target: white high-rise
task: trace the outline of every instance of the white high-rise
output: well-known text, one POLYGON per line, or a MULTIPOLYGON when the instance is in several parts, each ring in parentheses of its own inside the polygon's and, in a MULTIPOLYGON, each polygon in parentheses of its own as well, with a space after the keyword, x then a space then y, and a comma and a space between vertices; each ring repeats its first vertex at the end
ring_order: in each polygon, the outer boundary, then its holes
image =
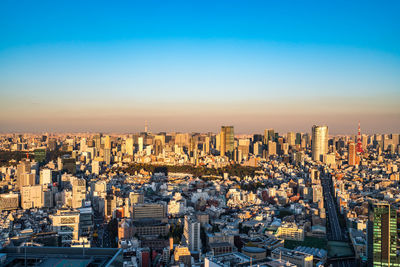
POLYGON ((322 156, 328 153, 328 127, 326 126, 318 126, 314 125, 312 128, 312 159, 315 161, 322 161, 322 156))
POLYGON ((52 183, 52 170, 50 169, 42 169, 40 172, 40 184, 44 185, 52 183))
POLYGON ((143 137, 139 137, 138 140, 139 151, 142 152, 143 151, 143 147, 144 143, 143 137))
POLYGON ((193 217, 185 215, 184 230, 184 240, 190 251, 200 251, 201 249, 200 227, 200 222, 199 222, 195 219, 193 217))
POLYGON ((126 139, 126 144, 125 142, 126 150, 126 154, 130 156, 133 156, 134 152, 134 141, 132 137, 130 137, 126 139))

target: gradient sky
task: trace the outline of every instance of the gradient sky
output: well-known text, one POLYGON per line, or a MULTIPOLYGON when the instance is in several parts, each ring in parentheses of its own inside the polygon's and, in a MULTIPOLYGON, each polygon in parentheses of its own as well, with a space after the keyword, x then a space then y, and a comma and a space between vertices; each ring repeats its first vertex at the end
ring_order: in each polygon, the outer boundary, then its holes
POLYGON ((308 132, 313 124, 328 124, 331 133, 355 133, 359 120, 366 133, 381 133, 400 132, 400 1, 394 1, 234 1, 107 1, 4 1, 0 2, 0 132, 32 131, 92 131, 133 132, 143 130, 146 119, 152 131, 218 131, 220 125, 234 125, 237 133, 259 133, 265 128, 274 128, 283 132, 290 130, 308 132))

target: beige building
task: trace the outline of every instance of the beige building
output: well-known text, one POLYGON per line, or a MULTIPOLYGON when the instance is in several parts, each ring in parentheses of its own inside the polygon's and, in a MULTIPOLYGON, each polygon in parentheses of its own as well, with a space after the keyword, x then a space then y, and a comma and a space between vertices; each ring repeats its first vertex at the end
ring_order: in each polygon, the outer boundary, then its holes
POLYGON ((133 156, 134 152, 134 141, 132 137, 128 137, 130 138, 127 138, 125 144, 126 154, 130 156, 133 156))
POLYGON ((275 151, 277 150, 276 146, 276 142, 270 141, 268 141, 268 154, 269 156, 274 155, 276 155, 277 152, 275 151))
POLYGON ((276 237, 289 240, 302 241, 304 241, 304 229, 300 227, 294 223, 286 223, 284 224, 283 224, 278 228, 276 233, 276 237))
POLYGON ((141 204, 145 203, 144 202, 144 194, 141 192, 131 192, 130 191, 129 196, 130 205, 141 204))
POLYGON ((295 146, 296 137, 296 133, 292 132, 288 132, 287 135, 287 143, 291 146, 295 146))
POLYGON ((286 248, 281 247, 274 249, 271 253, 272 260, 273 259, 281 259, 289 262, 299 267, 312 267, 313 265, 313 255, 304 253, 297 251, 288 249, 286 248))
POLYGON ((185 265, 190 266, 191 264, 191 254, 188 247, 182 246, 177 246, 174 251, 174 259, 175 263, 184 263, 185 265))
POLYGON ((23 186, 30 185, 34 185, 34 175, 29 175, 31 172, 31 165, 30 161, 26 160, 22 160, 17 166, 16 174, 17 176, 17 186, 20 190, 22 187, 23 186), (33 180, 32 178, 33 176, 33 180))
POLYGON ((43 207, 43 190, 42 185, 34 185, 32 186, 23 186, 21 189, 21 205, 22 209, 39 208, 43 207))

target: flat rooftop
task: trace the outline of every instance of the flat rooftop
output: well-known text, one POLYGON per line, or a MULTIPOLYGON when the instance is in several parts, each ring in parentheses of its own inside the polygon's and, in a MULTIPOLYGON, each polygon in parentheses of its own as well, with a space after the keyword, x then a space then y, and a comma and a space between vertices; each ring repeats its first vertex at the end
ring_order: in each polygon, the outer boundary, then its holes
POLYGON ((3 266, 25 266, 25 261, 27 265, 44 266, 73 266, 84 267, 89 266, 106 267, 112 264, 118 265, 119 261, 122 265, 122 252, 120 249, 106 248, 86 248, 54 247, 7 247, 0 249, 0 253, 6 254, 6 259, 3 266))

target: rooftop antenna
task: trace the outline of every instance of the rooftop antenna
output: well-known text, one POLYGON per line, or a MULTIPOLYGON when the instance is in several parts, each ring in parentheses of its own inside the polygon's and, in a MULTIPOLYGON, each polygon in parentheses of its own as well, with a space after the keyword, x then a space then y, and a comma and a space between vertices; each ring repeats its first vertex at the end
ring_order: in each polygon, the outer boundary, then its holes
POLYGON ((145 121, 145 133, 149 132, 148 131, 148 123, 146 119, 145 121))

